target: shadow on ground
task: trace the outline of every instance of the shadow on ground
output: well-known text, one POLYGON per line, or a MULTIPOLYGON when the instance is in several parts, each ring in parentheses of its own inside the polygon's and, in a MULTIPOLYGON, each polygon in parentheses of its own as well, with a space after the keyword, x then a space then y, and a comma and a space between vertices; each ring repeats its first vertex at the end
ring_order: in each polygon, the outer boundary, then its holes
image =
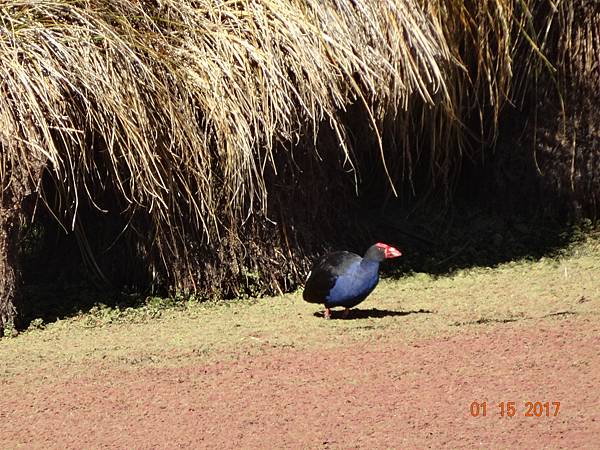
MULTIPOLYGON (((382 318, 392 316, 405 316, 413 314, 429 314, 434 313, 434 311, 422 309, 410 311, 400 311, 373 308, 369 309, 352 309, 347 317, 343 317, 343 310, 332 310, 332 315, 331 319, 350 320, 376 318, 382 318)), ((312 314, 316 317, 324 318, 324 311, 319 311, 312 314)))

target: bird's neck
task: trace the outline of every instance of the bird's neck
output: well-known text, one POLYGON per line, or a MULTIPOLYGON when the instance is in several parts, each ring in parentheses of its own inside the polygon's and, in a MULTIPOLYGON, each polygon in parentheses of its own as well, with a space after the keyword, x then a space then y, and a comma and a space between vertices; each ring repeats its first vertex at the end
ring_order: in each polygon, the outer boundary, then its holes
POLYGON ((378 261, 365 258, 364 257, 360 264, 362 270, 369 272, 372 271, 378 272, 380 262, 378 261))

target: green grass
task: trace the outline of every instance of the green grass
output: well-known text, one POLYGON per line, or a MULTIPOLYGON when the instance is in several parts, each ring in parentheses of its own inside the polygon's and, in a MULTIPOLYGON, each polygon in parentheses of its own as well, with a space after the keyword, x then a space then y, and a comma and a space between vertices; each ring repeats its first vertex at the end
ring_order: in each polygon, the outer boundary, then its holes
POLYGON ((39 320, 33 321, 28 329, 15 337, 0 339, 0 379, 39 370, 84 371, 88 363, 100 363, 125 368, 143 365, 178 365, 210 360, 237 358, 279 349, 333 348, 357 343, 408 342, 425 338, 514 322, 528 326, 538 319, 554 321, 569 315, 582 315, 597 320, 600 309, 600 240, 588 239, 555 257, 506 263, 494 268, 476 268, 457 271, 447 277, 416 273, 398 280, 382 280, 375 292, 355 311, 353 320, 325 320, 317 315, 320 307, 303 302, 299 293, 269 298, 207 303, 177 302, 168 299, 148 298, 143 306, 126 308, 99 306, 70 318, 46 324, 39 320))

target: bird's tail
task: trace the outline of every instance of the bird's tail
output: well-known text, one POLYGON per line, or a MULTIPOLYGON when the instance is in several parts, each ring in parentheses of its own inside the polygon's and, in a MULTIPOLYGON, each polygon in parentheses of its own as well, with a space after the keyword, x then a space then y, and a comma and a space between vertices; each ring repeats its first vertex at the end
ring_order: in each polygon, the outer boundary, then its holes
POLYGON ((322 299, 318 299, 309 295, 307 295, 306 289, 303 293, 303 298, 306 302, 318 304, 322 304, 323 302, 323 300, 322 299))

